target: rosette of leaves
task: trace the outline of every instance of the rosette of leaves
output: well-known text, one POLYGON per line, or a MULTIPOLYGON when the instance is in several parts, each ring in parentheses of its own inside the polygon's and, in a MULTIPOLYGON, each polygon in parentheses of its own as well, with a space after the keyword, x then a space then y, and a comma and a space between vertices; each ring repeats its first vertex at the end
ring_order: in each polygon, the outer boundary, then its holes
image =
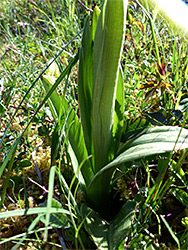
MULTIPOLYGON (((105 0, 101 12, 96 5, 92 13, 89 15, 85 24, 79 56, 78 91, 80 114, 80 119, 64 96, 60 96, 54 91, 50 98, 51 102, 50 104, 58 120, 57 125, 61 131, 55 130, 52 140, 52 148, 56 148, 59 141, 58 132, 61 138, 66 138, 74 171, 77 178, 86 195, 86 202, 81 207, 81 212, 85 222, 84 223, 86 229, 92 236, 99 249, 115 249, 121 242, 124 236, 130 233, 135 213, 136 201, 127 201, 118 213, 115 209, 115 205, 111 193, 113 176, 116 169, 131 162, 147 157, 170 152, 188 147, 188 130, 178 127, 162 126, 150 127, 143 122, 140 126, 131 124, 131 128, 129 131, 129 122, 124 121, 124 88, 123 79, 120 62, 123 46, 125 34, 126 13, 128 0, 105 0), (121 138, 125 139, 121 143, 121 138), (128 133, 127 137, 124 133, 128 133)), ((59 79, 61 75, 55 81, 45 76, 41 80, 47 93, 59 79)))

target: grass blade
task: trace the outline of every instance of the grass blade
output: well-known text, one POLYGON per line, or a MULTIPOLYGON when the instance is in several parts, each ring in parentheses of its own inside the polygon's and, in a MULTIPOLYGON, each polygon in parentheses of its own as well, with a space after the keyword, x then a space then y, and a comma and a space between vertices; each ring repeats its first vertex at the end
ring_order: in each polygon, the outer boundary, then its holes
MULTIPOLYGON (((62 73, 56 81, 54 85, 52 87, 48 92, 48 93, 45 97, 41 103, 38 107, 30 121, 27 125, 26 127, 18 138, 9 152, 2 165, 0 169, 0 178, 10 158, 17 146, 24 133, 28 128, 29 126, 33 121, 36 115, 44 104, 49 98, 51 95, 55 90, 62 80, 68 73, 69 75, 70 70, 75 63, 77 62, 78 58, 78 53, 73 60, 69 64, 62 73)), ((17 110, 19 108, 18 106, 17 110)))
POLYGON ((46 220, 45 225, 44 237, 44 241, 47 241, 48 233, 48 226, 50 219, 50 212, 52 205, 53 190, 55 177, 55 170, 56 166, 52 166, 50 170, 49 183, 48 189, 47 206, 46 220))
MULTIPOLYGON (((30 215, 37 214, 46 214, 47 210, 47 207, 35 207, 37 208, 22 209, 10 211, 5 212, 1 212, 0 215, 0 219, 11 217, 18 216, 30 215)), ((50 209, 50 213, 61 213, 65 214, 70 215, 69 211, 66 210, 62 208, 55 208, 51 207, 50 209)))
POLYGON ((171 235, 177 244, 178 245, 178 249, 180 250, 180 243, 178 239, 169 225, 165 219, 161 214, 160 217, 168 230, 171 235))

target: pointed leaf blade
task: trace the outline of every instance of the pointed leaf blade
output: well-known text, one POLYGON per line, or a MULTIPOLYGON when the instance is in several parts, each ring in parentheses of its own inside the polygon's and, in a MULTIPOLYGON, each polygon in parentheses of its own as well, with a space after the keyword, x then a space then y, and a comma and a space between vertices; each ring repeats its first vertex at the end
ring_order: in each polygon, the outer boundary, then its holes
POLYGON ((115 108, 113 124, 111 149, 110 154, 111 154, 110 159, 111 160, 115 159, 114 158, 115 153, 116 154, 120 144, 120 140, 121 138, 123 125, 124 119, 123 120, 124 116, 124 92, 123 77, 121 67, 120 67, 118 80, 117 85, 117 89, 115 103, 115 108))
POLYGON ((144 134, 139 137, 129 144, 124 152, 119 155, 118 157, 103 168, 95 175, 91 183, 88 188, 88 195, 93 202, 93 206, 98 210, 104 210, 104 214, 109 204, 104 204, 104 199, 107 203, 109 197, 110 185, 110 181, 113 173, 118 166, 119 168, 121 164, 124 163, 133 161, 138 160, 144 157, 171 152, 173 150, 177 150, 181 149, 188 148, 188 130, 177 127, 164 126, 162 127, 154 127, 148 128, 144 134), (100 205, 103 204, 103 207, 100 205))
POLYGON ((81 207, 81 213, 84 220, 85 220, 84 225, 84 226, 86 230, 90 235, 94 241, 98 249, 103 250, 108 250, 108 240, 107 242, 108 235, 108 231, 109 225, 100 217, 98 213, 97 213, 86 205, 87 204, 83 204, 81 207))
POLYGON ((123 42, 124 38, 126 9, 127 1, 123 0, 106 0, 103 5, 103 8, 99 17, 96 31, 94 47, 94 66, 93 75, 94 79, 93 88, 93 101, 92 108, 93 114, 93 136, 94 144, 95 162, 96 172, 102 167, 106 165, 109 161, 109 155, 112 139, 112 131, 114 115, 117 84, 119 72, 120 57, 122 50, 123 42))
POLYGON ((132 201, 127 201, 121 209, 120 211, 111 222, 109 227, 108 238, 109 245, 109 249, 118 249, 118 247, 123 240, 124 239, 129 236, 132 230, 134 217, 135 217, 135 210, 136 202, 132 201))
POLYGON ((66 127, 66 129, 68 132, 68 138, 71 148, 70 150, 74 152, 71 152, 72 161, 75 162, 75 157, 74 159, 75 156, 78 163, 79 164, 74 165, 74 172, 78 174, 79 177, 80 173, 79 171, 78 173, 78 169, 81 164, 83 164, 81 168, 81 172, 86 185, 89 185, 94 175, 90 159, 88 159, 88 154, 85 143, 84 138, 82 127, 76 115, 72 113, 73 114, 70 114, 67 120, 68 120, 66 127))
MULTIPOLYGON (((50 97, 50 99, 56 112, 59 123, 63 124, 62 123, 62 119, 64 116, 65 130, 66 131, 68 131, 68 139, 70 143, 71 147, 71 155, 73 162, 74 163, 76 162, 74 158, 75 156, 78 164, 74 164, 73 163, 74 170, 74 172, 78 174, 79 177, 81 175, 80 180, 84 180, 86 185, 88 185, 93 177, 93 173, 91 164, 90 160, 86 160, 81 168, 82 176, 81 173, 77 173, 78 168, 83 161, 88 158, 88 153, 85 144, 82 127, 80 123, 78 118, 73 109, 68 103, 64 96, 60 96, 54 91, 53 91, 50 97), (74 157, 73 156, 73 151, 74 153, 74 157)), ((47 75, 42 78, 42 82, 45 89, 47 93, 53 89, 61 79, 61 74, 60 76, 56 81, 54 77, 52 77, 47 75)), ((57 149, 54 145, 55 142, 53 140, 53 147, 55 153, 57 149)), ((58 140, 57 143, 58 145, 58 140)))
POLYGON ((80 110, 81 120, 83 128, 84 136, 85 141, 88 152, 90 155, 93 151, 92 130, 92 103, 93 81, 93 58, 94 40, 95 32, 100 11, 96 5, 91 16, 90 14, 86 20, 86 21, 83 34, 82 42, 80 50, 79 66, 78 79, 78 93, 80 110))

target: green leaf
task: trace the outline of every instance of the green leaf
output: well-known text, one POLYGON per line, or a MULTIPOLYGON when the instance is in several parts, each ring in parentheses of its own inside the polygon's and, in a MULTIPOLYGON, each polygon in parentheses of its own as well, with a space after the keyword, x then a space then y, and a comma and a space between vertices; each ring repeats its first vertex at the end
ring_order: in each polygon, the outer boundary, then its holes
POLYGON ((110 181, 113 173, 117 167, 120 168, 121 164, 141 159, 141 158, 159 154, 170 152, 174 149, 175 150, 186 148, 188 147, 188 140, 187 136, 188 134, 188 130, 179 128, 180 127, 174 127, 164 126, 162 127, 152 127, 147 129, 144 134, 137 138, 127 145, 126 150, 117 157, 111 162, 99 171, 94 177, 91 183, 88 188, 88 195, 93 202, 93 206, 96 210, 101 212, 105 216, 108 210, 110 197, 110 181), (176 144, 177 138, 178 140, 176 144))
POLYGON ((120 57, 121 56, 124 38, 126 14, 126 9, 127 1, 123 0, 105 0, 103 6, 98 22, 96 32, 94 46, 93 79, 94 77, 93 88, 93 99, 92 108, 93 126, 92 130, 94 144, 95 164, 96 172, 109 162, 109 157, 112 140, 113 121, 114 121, 115 104, 117 85, 119 73, 120 57))
POLYGON ((135 214, 135 210, 136 202, 132 201, 127 201, 121 209, 120 211, 111 222, 110 224, 108 237, 109 245, 109 249, 117 249, 117 247, 121 244, 122 240, 129 236, 130 236, 131 232, 132 232, 133 222, 135 214))
POLYGON ((3 103, 0 103, 0 115, 4 115, 3 114, 6 109, 6 108, 3 103))
POLYGON ((66 127, 67 132, 68 130, 68 136, 70 152, 71 159, 73 163, 74 171, 79 176, 82 173, 83 178, 79 180, 84 179, 86 185, 88 186, 94 176, 92 167, 90 159, 88 159, 88 154, 85 143, 82 128, 77 116, 74 116, 74 120, 70 115, 68 119, 68 121, 65 121, 66 127), (78 171, 79 167, 82 163, 83 164, 81 168, 81 173, 78 171), (72 123, 69 122, 72 120, 72 123))
POLYGON ((60 144, 60 139, 59 141, 60 133, 59 123, 57 123, 55 127, 54 131, 52 135, 51 146, 51 166, 52 166, 55 160, 58 153, 59 148, 60 144))
POLYGON ((49 94, 49 95, 48 99, 50 108, 53 115, 58 118, 67 111, 68 107, 68 103, 64 96, 59 96, 56 91, 57 86, 58 86, 65 77, 65 76, 69 74, 72 68, 76 63, 78 60, 78 52, 77 54, 69 64, 63 72, 59 75, 59 73, 57 65, 54 63, 52 64, 50 68, 47 72, 47 74, 42 76, 41 79, 42 85, 45 90, 45 92, 49 94), (50 100, 49 98, 50 96, 50 100))
POLYGON ((95 243, 98 249, 103 250, 108 250, 108 244, 107 240, 108 236, 108 230, 109 226, 107 222, 106 222, 100 217, 98 213, 97 213, 86 205, 87 204, 83 204, 81 207, 81 213, 84 220, 84 226, 86 230, 90 235, 95 243))
MULTIPOLYGON (((55 116, 57 119, 63 114, 65 114, 68 108, 68 103, 64 96, 59 96, 56 91, 55 89, 54 91, 51 95, 49 100, 48 98, 48 103, 51 110, 52 114, 55 114, 55 116)), ((47 94, 48 92, 56 82, 55 78, 51 78, 50 76, 46 75, 42 77, 42 81, 44 89, 47 94)))
POLYGON ((178 201, 179 200, 184 206, 188 207, 188 194, 183 190, 175 188, 171 189, 171 191, 178 201))
POLYGON ((81 47, 80 50, 79 68, 78 77, 78 91, 79 101, 81 120, 83 128, 84 136, 85 141, 88 152, 90 155, 93 151, 92 128, 92 103, 93 81, 93 54, 94 42, 95 32, 100 11, 97 6, 95 6, 92 15, 89 15, 87 19, 85 24, 81 47))
POLYGON ((133 154, 136 161, 137 156, 139 160, 141 154, 137 154, 137 150, 142 152, 142 157, 151 155, 159 153, 159 154, 169 152, 173 150, 174 149, 176 150, 186 148, 188 147, 188 140, 187 138, 188 134, 188 130, 186 129, 182 129, 182 132, 180 127, 163 126, 161 127, 151 127, 145 130, 145 133, 134 140, 127 144, 125 148, 125 152, 129 152, 127 153, 131 155, 133 154), (177 139, 178 139, 178 143, 175 145, 177 139), (179 134, 181 130, 181 135, 179 135, 179 134))
POLYGON ((128 201, 121 209, 119 212, 110 223, 106 222, 99 214, 90 208, 85 204, 84 203, 81 207, 81 212, 84 222, 84 226, 86 230, 90 235, 95 243, 98 249, 102 250, 105 249, 117 249, 120 244, 125 237, 129 236, 132 230, 133 222, 134 219, 136 202, 132 201, 128 201))
MULTIPOLYGON (((50 214, 50 216, 49 225, 55 228, 65 227, 68 226, 68 220, 66 215, 62 213, 63 214, 59 214, 54 213, 50 214)), ((61 204, 56 200, 54 199, 52 199, 52 202, 51 207, 56 208, 62 208, 61 204)), ((44 214, 41 218, 40 216, 40 220, 45 224, 46 220, 46 216, 44 214)), ((41 207, 45 207, 47 206, 47 202, 45 201, 44 203, 40 204, 41 207)))
MULTIPOLYGON (((186 172, 184 172, 184 170, 178 166, 180 165, 175 161, 171 161, 172 174, 175 175, 173 174, 177 175, 175 176, 179 178, 183 185, 187 186, 186 172)), ((185 157, 186 152, 186 150, 185 153, 183 153, 185 157)))
POLYGON ((125 121, 122 133, 121 142, 126 142, 126 141, 131 139, 136 136, 140 133, 146 128, 151 126, 144 118, 140 117, 138 118, 132 118, 125 121))
MULTIPOLYGON (((59 120, 60 126, 62 126, 62 119, 64 116, 65 127, 65 131, 69 132, 68 133, 69 147, 71 144, 71 156, 73 163, 75 163, 75 157, 73 160, 73 151, 77 160, 77 164, 73 164, 75 174, 76 173, 77 173, 78 168, 81 163, 86 159, 88 158, 88 153, 85 144, 82 128, 77 116, 74 111, 73 109, 68 103, 64 96, 59 96, 55 91, 50 95, 51 104, 59 120)), ((89 184, 93 176, 93 173, 91 163, 89 159, 84 162, 84 163, 81 170, 83 175, 80 180, 84 180, 87 186, 89 184)), ((55 88, 55 87, 61 80, 61 74, 57 80, 55 80, 55 78, 50 75, 47 75, 42 78, 42 82, 46 92, 48 92, 55 88)), ((54 136, 53 145, 57 144, 59 143, 59 139, 57 136, 57 131, 55 131, 55 135, 54 136), (55 143, 54 139, 58 139, 55 143)), ((52 153, 57 153, 57 149, 54 145, 52 153)), ((54 161, 54 157, 52 157, 52 161, 54 161)), ((75 61, 73 61, 72 64, 73 66, 75 61)))
POLYGON ((10 157, 10 162, 9 160, 6 174, 6 178, 4 180, 2 193, 1 191, 1 195, 0 206, 0 212, 3 206, 6 195, 6 190, 7 192, 8 185, 10 178, 11 171, 13 166, 14 158, 16 152, 16 148, 17 144, 15 147, 13 145, 14 150, 12 154, 8 157, 10 157))
MULTIPOLYGON (((16 210, 4 212, 0 212, 0 219, 12 217, 17 216, 21 216, 37 214, 47 213, 47 207, 34 207, 36 208, 22 209, 16 210)), ((51 206, 50 211, 52 215, 52 213, 59 214, 66 214, 70 216, 70 212, 69 211, 62 208, 52 208, 51 206)))
POLYGON ((60 117, 59 116, 59 120, 55 127, 52 137, 51 142, 51 167, 56 159, 58 152, 60 148, 63 136, 65 133, 65 124, 64 126, 65 120, 64 116, 60 117))
POLYGON ((44 241, 47 241, 48 235, 48 226, 51 221, 50 222, 51 215, 50 210, 53 204, 52 205, 53 201, 52 202, 53 198, 53 191, 54 187, 55 173, 56 166, 51 166, 50 171, 48 185, 48 193, 46 206, 47 208, 47 213, 45 215, 45 224, 44 237, 44 241))
POLYGON ((124 119, 123 120, 124 116, 123 114, 124 112, 124 88, 122 70, 120 66, 118 81, 117 84, 117 88, 115 104, 114 120, 113 123, 112 138, 111 149, 110 153, 111 153, 110 159, 112 160, 114 159, 114 155, 116 154, 120 144, 120 140, 121 138, 123 125, 124 119))
POLYGON ((172 237, 174 239, 178 246, 178 249, 180 249, 180 244, 179 240, 176 235, 175 235, 173 231, 165 219, 161 214, 160 217, 164 223, 165 225, 172 237))

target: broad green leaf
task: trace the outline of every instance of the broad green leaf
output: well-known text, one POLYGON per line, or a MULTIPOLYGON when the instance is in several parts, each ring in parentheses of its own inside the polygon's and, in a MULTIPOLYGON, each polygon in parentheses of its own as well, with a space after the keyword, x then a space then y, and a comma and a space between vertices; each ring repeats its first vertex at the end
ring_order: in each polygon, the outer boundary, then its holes
POLYGON ((110 223, 108 235, 108 243, 109 241, 108 249, 118 249, 117 247, 119 246, 122 241, 123 240, 127 237, 130 236, 132 230, 134 217, 135 215, 135 210, 136 202, 132 201, 127 201, 129 202, 126 202, 119 212, 115 217, 110 223))
MULTIPOLYGON (((108 240, 107 242, 108 234, 109 224, 102 219, 99 215, 98 213, 97 213, 86 205, 87 204, 83 204, 81 207, 81 211, 82 217, 84 221, 84 226, 86 230, 90 235, 95 243, 98 249, 103 250, 108 250, 108 240)), ((110 249, 112 249, 111 247, 110 249)))
MULTIPOLYGON (((75 173, 79 172, 77 171, 79 166, 84 160, 88 158, 88 153, 86 148, 84 139, 83 135, 83 131, 80 123, 78 118, 73 109, 68 103, 64 96, 59 96, 55 91, 51 94, 50 99, 55 110, 60 123, 62 123, 62 117, 64 117, 65 121, 65 129, 68 133, 68 139, 71 146, 71 150, 73 150, 78 163, 79 164, 73 164, 74 170, 75 173)), ((83 165, 81 169, 82 175, 84 180, 87 186, 89 184, 93 176, 93 173, 91 164, 90 160, 86 160, 83 165)), ((42 78, 42 82, 46 92, 49 92, 60 80, 61 74, 57 80, 56 81, 54 77, 52 77, 48 75, 42 78)), ((54 147, 54 153, 58 149, 54 147)), ((73 160, 73 163, 75 163, 75 160, 73 160)), ((59 141, 55 142, 58 144, 59 141)), ((53 143, 55 143, 54 140, 53 143)), ((73 156, 73 154, 70 155, 73 156)))
POLYGON ((144 154, 143 156, 147 156, 148 152, 148 156, 153 154, 153 152, 157 152, 154 147, 158 147, 159 149, 158 153, 163 153, 172 151, 175 145, 177 138, 178 140, 178 144, 176 144, 176 150, 186 148, 188 147, 188 137, 187 139, 188 134, 188 130, 182 128, 182 132, 180 127, 162 126, 160 127, 151 127, 145 130, 146 132, 142 135, 138 137, 137 138, 126 145, 125 150, 129 149, 129 152, 133 153, 132 148, 135 150, 138 145, 140 150, 141 146, 142 147, 144 154), (144 150, 144 146, 145 147, 149 149, 151 144, 151 150, 148 151, 144 150), (181 136, 178 138, 180 132, 181 130, 181 136), (166 147, 165 149, 165 145, 166 143, 166 147))
MULTIPOLYGON (((55 113, 55 115, 57 118, 58 120, 59 116, 60 116, 66 112, 68 108, 68 103, 65 97, 61 96, 57 94, 56 90, 53 90, 55 91, 51 94, 50 99, 47 100, 50 101, 49 105, 51 109, 52 114, 55 113)), ((55 84, 56 80, 55 78, 48 75, 46 75, 42 77, 42 81, 43 85, 44 88, 46 93, 51 89, 54 84, 55 84)))
POLYGON ((118 249, 118 247, 124 238, 130 235, 132 229, 134 216, 135 216, 135 210, 136 202, 132 201, 128 201, 121 209, 119 212, 113 219, 110 223, 106 222, 99 214, 90 208, 85 204, 84 203, 81 207, 81 211, 82 217, 84 221, 84 226, 86 230, 90 235, 94 241, 98 249, 102 250, 105 249, 105 250, 110 249, 118 249))
POLYGON ((139 118, 132 118, 125 121, 122 133, 121 142, 125 142, 130 139, 131 139, 140 133, 146 128, 151 126, 147 121, 147 120, 141 117, 137 117, 139 118))
POLYGON ((98 22, 95 36, 94 49, 93 76, 94 81, 93 84, 93 98, 92 109, 93 125, 92 130, 94 145, 95 164, 96 172, 109 162, 109 157, 112 140, 113 121, 114 121, 115 104, 117 84, 119 74, 120 56, 121 56, 124 38, 127 0, 105 0, 103 6, 98 22))
POLYGON ((86 185, 89 185, 94 175, 90 159, 88 159, 88 153, 85 144, 82 128, 77 116, 71 117, 74 115, 72 114, 71 114, 66 122, 66 129, 68 132, 68 138, 70 145, 71 155, 70 155, 72 159, 71 159, 74 163, 78 163, 73 165, 74 169, 74 172, 78 174, 78 176, 82 173, 82 175, 86 185), (81 173, 77 171, 79 170, 78 169, 81 164, 83 164, 81 168, 81 173))
POLYGON ((165 126, 163 127, 152 127, 147 129, 145 133, 133 141, 127 146, 125 151, 119 155, 116 159, 111 162, 97 173, 94 177, 91 183, 88 188, 88 195, 93 202, 93 206, 105 216, 108 210, 109 203, 110 181, 113 173, 118 166, 119 169, 121 164, 141 159, 142 158, 154 155, 170 152, 174 149, 175 150, 186 148, 188 148, 188 130, 179 128, 180 127, 173 127, 165 126))
POLYGON ((94 42, 95 32, 100 11, 97 6, 95 6, 92 14, 88 16, 88 17, 85 24, 80 52, 79 66, 78 79, 78 91, 79 101, 81 120, 83 128, 84 136, 85 141, 88 152, 90 155, 93 151, 92 130, 92 103, 93 81, 93 54, 94 42))
POLYGON ((112 136, 112 140, 110 154, 111 154, 110 159, 111 160, 113 160, 116 153, 119 147, 121 138, 123 125, 124 119, 124 90, 123 79, 122 70, 120 66, 118 81, 117 84, 117 89, 115 103, 115 108, 113 125, 112 136))

